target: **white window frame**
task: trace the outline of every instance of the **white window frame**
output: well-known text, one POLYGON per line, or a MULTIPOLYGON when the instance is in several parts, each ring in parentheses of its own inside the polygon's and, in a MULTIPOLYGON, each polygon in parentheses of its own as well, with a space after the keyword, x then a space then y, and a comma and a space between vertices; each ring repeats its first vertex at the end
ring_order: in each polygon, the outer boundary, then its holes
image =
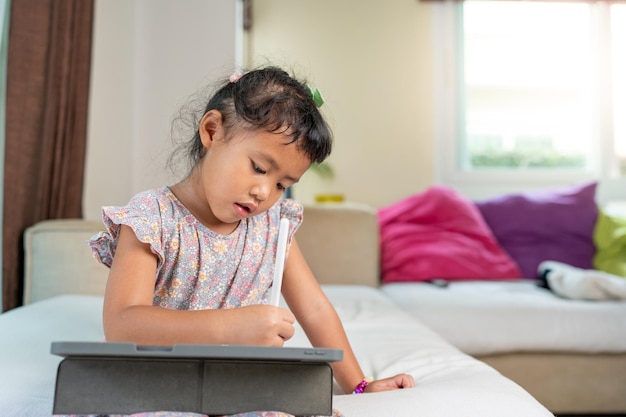
MULTIPOLYGON (((610 109, 602 108, 599 114, 603 115, 603 120, 594 119, 594 143, 601 143, 591 157, 592 165, 591 170, 576 170, 572 169, 554 170, 533 169, 529 170, 517 170, 497 169, 471 172, 463 171, 458 163, 459 153, 458 133, 462 122, 456 104, 457 90, 461 85, 458 78, 457 48, 460 44, 460 35, 456 23, 462 14, 462 2, 448 0, 432 4, 433 12, 434 114, 436 177, 437 182, 451 186, 471 198, 480 199, 504 193, 521 192, 539 188, 558 187, 588 181, 599 181, 599 186, 597 194, 599 203, 618 202, 626 202, 626 177, 616 178, 610 174, 616 168, 604 161, 612 161, 612 142, 600 138, 612 137, 612 122, 610 118, 610 109)), ((591 18, 595 19, 610 6, 606 3, 598 2, 591 18)), ((594 109, 611 102, 609 98, 599 96, 595 98, 594 109)), ((592 39, 598 51, 607 45, 606 39, 592 39)), ((595 80, 609 80, 607 75, 598 74, 595 80)), ((608 91, 599 87, 596 91, 608 91)), ((609 71, 608 65, 600 65, 605 68, 609 71)))

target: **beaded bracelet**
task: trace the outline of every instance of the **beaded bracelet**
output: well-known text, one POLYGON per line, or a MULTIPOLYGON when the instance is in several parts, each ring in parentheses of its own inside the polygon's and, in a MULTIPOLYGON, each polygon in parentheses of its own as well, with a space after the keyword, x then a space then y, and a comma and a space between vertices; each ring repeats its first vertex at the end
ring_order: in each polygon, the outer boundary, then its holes
POLYGON ((358 384, 352 393, 353 394, 362 394, 367 386, 369 385, 370 380, 369 378, 365 378, 358 384))

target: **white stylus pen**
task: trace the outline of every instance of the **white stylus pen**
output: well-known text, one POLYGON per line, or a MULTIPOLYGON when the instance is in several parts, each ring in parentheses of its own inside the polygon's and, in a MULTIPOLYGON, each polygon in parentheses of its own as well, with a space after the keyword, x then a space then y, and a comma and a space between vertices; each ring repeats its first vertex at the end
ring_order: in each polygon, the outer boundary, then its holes
POLYGON ((274 273, 273 278, 272 291, 270 300, 270 304, 274 306, 278 306, 280 302, 283 273, 285 261, 286 250, 289 227, 289 220, 286 218, 281 218, 279 226, 278 239, 276 254, 274 273))

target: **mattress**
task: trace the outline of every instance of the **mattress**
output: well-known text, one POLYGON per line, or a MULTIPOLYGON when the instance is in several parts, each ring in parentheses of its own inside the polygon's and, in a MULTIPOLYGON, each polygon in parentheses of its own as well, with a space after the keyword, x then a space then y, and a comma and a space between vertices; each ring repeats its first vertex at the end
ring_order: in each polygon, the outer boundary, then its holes
POLYGON ((519 352, 536 352, 626 353, 626 303, 617 301, 581 301, 561 298, 532 281, 472 281, 450 283, 446 286, 439 286, 428 283, 396 283, 384 284, 381 290, 408 313, 422 322, 463 352, 473 355, 519 352))
POLYGON ((412 374, 417 388, 357 396, 351 395, 336 395, 334 405, 348 417, 376 416, 380 417, 451 416, 509 417, 518 416, 552 416, 549 412, 515 383, 482 362, 476 360, 458 350, 429 328, 398 307, 378 289, 362 286, 327 286, 322 287, 340 316, 358 360, 366 374, 378 378, 394 375, 402 372, 412 374))
MULTIPOLYGON (((487 365, 461 352, 427 327, 396 306, 378 290, 369 287, 351 286, 325 286, 325 290, 341 317, 356 354, 365 372, 374 377, 382 377, 404 372, 412 374, 417 384, 416 388, 361 395, 342 395, 338 392, 333 398, 333 405, 348 417, 413 417, 419 415, 434 417, 442 416, 489 417, 539 417, 552 415, 523 389, 487 365)), ((102 298, 97 296, 65 295, 36 302, 0 315, 0 332, 3 342, 0 347, 0 417, 35 417, 51 415, 56 371, 60 358, 50 354, 50 342, 55 341, 103 341, 101 321, 102 298)), ((295 336, 288 342, 288 346, 310 346, 301 328, 297 328, 295 336)))
POLYGON ((104 340, 101 322, 102 298, 94 296, 61 296, 38 302, 0 314, 0 333, 2 342, 0 348, 0 417, 29 417, 50 416, 52 412, 52 404, 57 365, 62 358, 50 354, 51 341, 61 340, 72 341, 100 341, 104 340))

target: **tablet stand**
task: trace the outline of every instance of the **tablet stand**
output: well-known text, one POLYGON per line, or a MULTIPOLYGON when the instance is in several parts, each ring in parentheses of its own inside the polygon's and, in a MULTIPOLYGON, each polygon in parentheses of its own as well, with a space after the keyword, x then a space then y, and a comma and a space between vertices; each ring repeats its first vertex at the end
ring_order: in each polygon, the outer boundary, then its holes
POLYGON ((332 392, 333 374, 329 363, 286 360, 207 358, 187 358, 95 356, 81 356, 69 355, 58 366, 53 410, 53 414, 128 414, 153 411, 180 411, 201 413, 211 415, 233 414, 251 411, 281 411, 298 416, 321 415, 332 415, 332 392))

